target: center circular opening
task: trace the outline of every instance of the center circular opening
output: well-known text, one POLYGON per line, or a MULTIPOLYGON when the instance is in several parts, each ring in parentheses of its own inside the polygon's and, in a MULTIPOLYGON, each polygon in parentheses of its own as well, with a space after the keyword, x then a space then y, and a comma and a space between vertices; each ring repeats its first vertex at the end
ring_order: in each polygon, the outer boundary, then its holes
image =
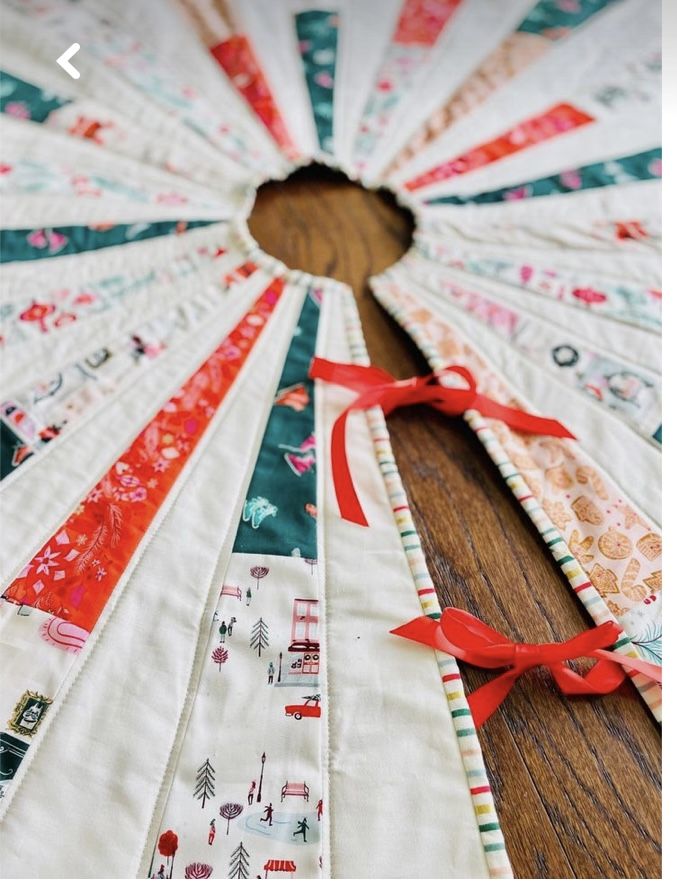
POLYGON ((348 178, 344 173, 320 164, 312 164, 298 169, 282 182, 270 181, 260 187, 248 225, 253 236, 264 251, 282 261, 287 267, 339 280, 351 285, 358 297, 366 290, 368 276, 381 272, 398 260, 411 247, 414 223, 412 213, 398 204, 392 192, 385 190, 369 190, 348 178))

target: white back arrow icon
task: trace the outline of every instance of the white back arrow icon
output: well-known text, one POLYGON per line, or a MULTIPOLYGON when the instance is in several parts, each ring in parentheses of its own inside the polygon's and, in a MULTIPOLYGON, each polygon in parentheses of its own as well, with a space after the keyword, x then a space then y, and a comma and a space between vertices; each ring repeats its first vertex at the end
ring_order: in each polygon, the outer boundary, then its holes
POLYGON ((74 42, 55 62, 70 76, 74 79, 78 79, 80 76, 80 72, 70 63, 70 59, 80 50, 80 44, 74 42))

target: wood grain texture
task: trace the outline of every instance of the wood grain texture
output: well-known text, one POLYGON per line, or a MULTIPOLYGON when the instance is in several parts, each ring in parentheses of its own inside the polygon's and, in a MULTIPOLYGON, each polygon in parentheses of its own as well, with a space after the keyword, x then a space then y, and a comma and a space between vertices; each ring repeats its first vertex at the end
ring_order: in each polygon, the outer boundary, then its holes
MULTIPOLYGON (((564 700, 546 673, 538 669, 522 678, 502 707, 479 732, 516 878, 655 878, 660 876, 660 731, 631 686, 608 698, 564 700)), ((393 448, 441 602, 470 610, 519 642, 561 641, 591 624, 530 522, 468 426, 424 407, 399 411, 388 418, 393 448)), ((429 370, 417 348, 371 297, 366 280, 398 259, 411 242, 411 219, 394 204, 322 167, 308 167, 283 183, 269 183, 261 189, 249 226, 262 248, 291 267, 341 280, 353 286, 372 362, 401 377, 429 370)), ((467 689, 481 685, 487 674, 463 668, 467 689)))

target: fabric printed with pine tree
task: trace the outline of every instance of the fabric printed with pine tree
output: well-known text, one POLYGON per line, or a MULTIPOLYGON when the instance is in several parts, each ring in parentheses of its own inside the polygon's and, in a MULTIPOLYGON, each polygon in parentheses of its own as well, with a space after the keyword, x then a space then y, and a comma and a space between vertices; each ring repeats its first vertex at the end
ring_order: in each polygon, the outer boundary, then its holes
POLYGON ((170 830, 179 837, 174 867, 188 878, 228 877, 240 878, 293 873, 300 878, 320 877, 322 822, 315 809, 322 795, 321 735, 321 645, 320 576, 316 538, 316 472, 313 465, 295 472, 285 455, 315 458, 314 387, 306 375, 314 353, 322 293, 312 289, 306 297, 284 363, 252 475, 229 564, 222 575, 196 695, 177 764, 177 774, 170 789, 158 835, 170 830))

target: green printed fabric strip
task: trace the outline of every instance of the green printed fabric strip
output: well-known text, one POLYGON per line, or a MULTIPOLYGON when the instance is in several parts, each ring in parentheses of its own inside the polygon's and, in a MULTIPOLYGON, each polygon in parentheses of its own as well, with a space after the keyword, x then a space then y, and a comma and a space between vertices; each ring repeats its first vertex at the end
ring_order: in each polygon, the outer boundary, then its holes
POLYGON ((533 8, 517 28, 518 32, 536 34, 551 40, 563 38, 572 30, 583 24, 591 17, 618 0, 540 0, 533 8))
POLYGON ((314 404, 314 384, 308 377, 310 363, 315 354, 321 295, 318 290, 310 289, 303 306, 296 331, 287 354, 278 389, 264 434, 244 506, 240 524, 234 544, 233 552, 296 556, 314 560, 317 555, 316 522, 316 504, 317 494, 314 404))
POLYGON ((15 261, 29 261, 63 255, 84 252, 165 235, 180 234, 187 230, 214 224, 215 220, 205 221, 167 221, 112 225, 70 226, 30 229, 8 229, 0 230, 0 263, 7 263, 15 261))
POLYGON ((0 70, 0 112, 19 119, 41 123, 45 121, 53 111, 71 103, 69 99, 62 98, 51 92, 21 79, 5 71, 0 70))
POLYGON ((640 153, 591 164, 576 169, 564 171, 550 176, 492 191, 469 195, 449 195, 431 198, 425 201, 429 205, 451 204, 456 205, 494 203, 573 192, 631 182, 660 178, 662 173, 661 148, 657 147, 640 153))
POLYGON ((304 71, 320 147, 327 152, 333 151, 333 107, 339 16, 335 11, 309 10, 295 15, 295 21, 299 50, 303 63, 304 71))

